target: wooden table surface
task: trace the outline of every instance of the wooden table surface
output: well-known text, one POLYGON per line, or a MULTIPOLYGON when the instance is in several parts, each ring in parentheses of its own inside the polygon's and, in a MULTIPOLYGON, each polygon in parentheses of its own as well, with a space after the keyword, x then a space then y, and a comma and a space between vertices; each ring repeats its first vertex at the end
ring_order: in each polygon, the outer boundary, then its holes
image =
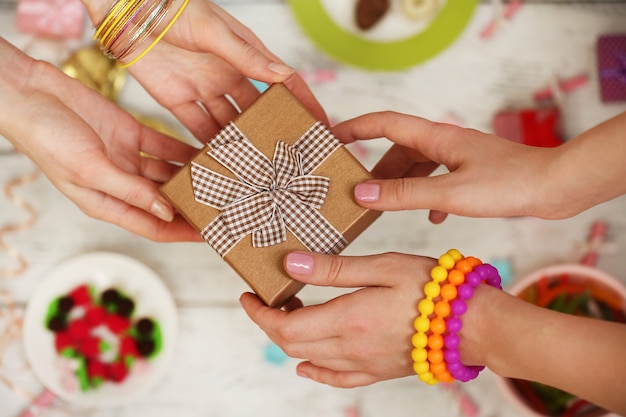
MULTIPOLYGON (((40 175, 34 182, 15 189, 17 194, 34 206, 38 216, 33 228, 9 235, 5 241, 28 261, 27 271, 19 277, 0 279, 0 288, 8 292, 21 311, 40 281, 59 263, 88 252, 103 251, 126 254, 155 270, 171 291, 178 307, 180 326, 176 358, 162 381, 146 396, 126 407, 81 411, 58 405, 43 415, 143 417, 177 416, 340 417, 356 410, 358 416, 460 416, 458 397, 443 389, 425 386, 413 377, 343 391, 296 377, 294 359, 275 365, 263 357, 269 340, 245 315, 236 300, 248 288, 206 244, 159 244, 137 237, 117 227, 88 218, 40 175)), ((493 113, 508 107, 532 106, 532 93, 557 79, 587 74, 588 84, 564 96, 561 105, 566 139, 572 137, 599 122, 626 110, 626 103, 605 105, 599 99, 594 40, 603 33, 626 32, 626 4, 559 2, 550 4, 528 3, 489 40, 480 39, 479 32, 494 17, 490 3, 482 3, 461 37, 450 47, 430 61, 402 72, 374 73, 341 65, 321 53, 299 29, 286 3, 278 0, 232 0, 217 2, 251 28, 277 54, 300 70, 332 69, 337 80, 311 86, 333 120, 340 121, 366 112, 391 109, 439 120, 454 118, 464 125, 490 132, 493 113)), ((531 218, 497 219, 471 219, 452 216, 442 225, 430 225, 425 211, 386 213, 351 246, 345 254, 367 254, 395 251, 436 256, 453 246, 488 261, 506 261, 511 266, 513 281, 538 268, 560 262, 578 262, 583 250, 591 223, 599 219, 609 224, 609 243, 597 266, 626 282, 626 197, 621 197, 568 220, 548 221, 531 218)), ((492 373, 486 371, 475 381, 462 387, 479 406, 479 416, 522 416, 497 390, 492 373)), ((21 341, 15 341, 0 353, 0 376, 7 378, 30 393, 40 393, 42 386, 24 363, 21 341)), ((39 41, 15 31, 13 6, 0 7, 0 35, 40 57, 57 60, 67 47, 39 41)), ((8 143, 0 137, 0 185, 37 170, 24 155, 13 153, 8 143)), ((127 108, 176 123, 131 79, 124 90, 120 102, 127 108)), ((0 382, 0 417, 17 416, 28 404, 27 399, 0 382)), ((4 195, 0 196, 0 227, 26 221, 27 214, 4 195)), ((387 146, 386 142, 375 141, 355 150, 366 166, 371 167, 387 146)), ((337 290, 307 287, 300 293, 306 303, 320 302, 341 293, 337 290)), ((5 251, 0 251, 0 269, 17 266, 14 259, 5 251)))

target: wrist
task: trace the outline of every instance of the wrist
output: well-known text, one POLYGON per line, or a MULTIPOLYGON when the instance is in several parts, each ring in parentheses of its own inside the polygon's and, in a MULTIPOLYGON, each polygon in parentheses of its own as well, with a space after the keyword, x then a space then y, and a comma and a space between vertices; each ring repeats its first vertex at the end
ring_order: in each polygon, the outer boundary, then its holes
POLYGON ((623 156, 626 152, 626 143, 623 139, 626 125, 626 112, 596 126, 558 147, 545 149, 546 158, 542 161, 543 166, 540 176, 535 176, 534 182, 539 189, 537 200, 546 204, 539 208, 537 216, 548 219, 561 219, 571 217, 594 206, 626 193, 626 182, 622 181, 626 173, 626 169, 623 163, 623 156))
POLYGON ((538 170, 534 181, 537 191, 533 196, 537 204, 535 216, 542 218, 553 220, 568 218, 580 212, 575 201, 582 195, 576 189, 580 187, 579 174, 583 171, 580 165, 572 166, 570 148, 567 144, 544 150, 545 156, 541 161, 542 169, 538 170))
POLYGON ((495 333, 503 323, 503 317, 509 317, 510 311, 507 306, 516 298, 507 293, 486 285, 481 285, 475 290, 473 298, 468 303, 468 308, 464 318, 464 326, 459 335, 461 341, 459 350, 462 361, 468 365, 485 365, 497 374, 500 367, 499 351, 495 343, 503 341, 497 338, 495 333))

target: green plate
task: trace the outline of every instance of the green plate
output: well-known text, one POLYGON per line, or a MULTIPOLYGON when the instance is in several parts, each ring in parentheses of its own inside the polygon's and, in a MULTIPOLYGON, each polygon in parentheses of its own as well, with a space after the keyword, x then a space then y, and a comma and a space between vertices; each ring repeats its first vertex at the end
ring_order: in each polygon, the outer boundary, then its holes
POLYGON ((298 22, 305 32, 319 48, 341 62, 370 70, 390 71, 401 70, 420 63, 433 57, 450 45, 461 33, 470 20, 479 0, 448 0, 426 29, 416 35, 397 41, 374 41, 365 39, 340 27, 326 12, 320 0, 288 0, 298 22))

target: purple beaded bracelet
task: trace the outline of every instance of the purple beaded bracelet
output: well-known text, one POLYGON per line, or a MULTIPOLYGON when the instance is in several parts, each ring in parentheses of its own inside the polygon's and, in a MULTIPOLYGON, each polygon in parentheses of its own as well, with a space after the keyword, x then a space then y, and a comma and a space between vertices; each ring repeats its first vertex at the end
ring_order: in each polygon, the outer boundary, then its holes
POLYGON ((501 284, 501 278, 496 268, 489 264, 481 264, 474 267, 472 271, 466 274, 464 283, 457 288, 457 298, 450 303, 450 316, 446 321, 446 325, 448 333, 444 338, 444 358, 448 372, 458 381, 465 382, 476 378, 485 366, 467 366, 461 363, 458 347, 460 343, 460 339, 458 335, 463 326, 461 317, 467 310, 466 300, 469 300, 473 295, 475 288, 483 282, 495 288, 502 289, 501 284))

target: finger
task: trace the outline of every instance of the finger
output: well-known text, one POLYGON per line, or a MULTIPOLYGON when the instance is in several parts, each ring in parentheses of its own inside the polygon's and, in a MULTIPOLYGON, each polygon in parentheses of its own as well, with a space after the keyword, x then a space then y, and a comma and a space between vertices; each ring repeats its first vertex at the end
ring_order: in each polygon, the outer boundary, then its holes
POLYGON ((143 210, 130 206, 122 201, 98 191, 73 188, 66 193, 88 216, 117 225, 133 233, 158 242, 198 242, 203 240, 194 228, 180 216, 176 216, 171 222, 161 220, 143 210))
MULTIPOLYGON (((248 28, 218 6, 211 3, 210 5, 214 13, 221 17, 226 24, 221 30, 226 34, 234 34, 241 39, 235 39, 231 36, 226 36, 227 39, 234 40, 235 45, 241 41, 245 43, 244 49, 256 58, 260 58, 257 53, 269 60, 260 59, 240 62, 229 48, 214 49, 216 45, 206 45, 204 50, 209 50, 232 65, 243 74, 250 78, 268 83, 283 82, 313 115, 317 119, 329 126, 329 120, 321 105, 302 78, 293 68, 286 66, 283 61, 265 47, 261 40, 248 28), (278 72, 279 78, 272 75, 273 79, 265 78, 264 73, 253 74, 255 63, 258 65, 267 64, 273 72, 278 72)), ((244 109, 248 106, 243 104, 240 108, 244 109)))
MULTIPOLYGON (((327 302, 324 309, 319 306, 312 306, 300 308, 290 312, 268 307, 255 295, 251 293, 244 293, 240 298, 240 302, 250 319, 255 323, 277 344, 287 352, 291 346, 308 342, 322 340, 339 335, 339 331, 334 324, 338 321, 331 318, 336 314, 341 314, 333 306, 329 307, 327 302)), ((305 351, 299 351, 301 355, 305 351)))
POLYGON ((169 180, 181 167, 150 157, 142 157, 140 160, 139 173, 142 177, 146 178, 154 182, 161 184, 169 180))
POLYGON ((144 152, 159 159, 166 161, 171 161, 181 163, 187 163, 199 150, 190 145, 181 141, 160 133, 155 132, 150 135, 145 135, 141 134, 139 137, 139 149, 144 152))
POLYGON ((275 342, 280 345, 276 337, 279 328, 284 327, 287 322, 287 312, 280 309, 271 308, 264 304, 260 298, 255 294, 247 292, 241 295, 239 300, 242 307, 251 320, 256 324, 275 342))
POLYGON ((302 301, 298 298, 297 297, 293 297, 283 306, 283 310, 289 312, 294 311, 300 308, 304 307, 304 305, 302 301))
POLYGON ((446 211, 463 203, 457 200, 456 186, 449 180, 450 174, 444 174, 431 177, 412 177, 383 180, 373 180, 358 184, 354 187, 354 196, 357 203, 363 207, 380 211, 392 211, 424 209, 446 211))
POLYGON ((203 101, 203 105, 220 128, 222 128, 236 117, 239 113, 238 109, 235 106, 226 96, 219 96, 211 99, 203 101))
POLYGON ((219 124, 208 112, 201 103, 193 102, 186 102, 173 107, 171 110, 174 115, 190 132, 202 145, 206 144, 221 128, 219 124))
POLYGON ((330 121, 326 113, 319 102, 301 76, 297 74, 295 74, 287 79, 284 83, 294 95, 312 114, 317 120, 319 120, 327 126, 330 126, 330 121))
POLYGON ((454 125, 436 123, 419 117, 389 111, 364 115, 341 123, 334 127, 335 134, 347 144, 357 140, 367 140, 385 137, 397 144, 418 152, 426 158, 441 163, 447 159, 458 140, 463 137, 464 130, 466 136, 468 130, 454 125))
POLYGON ((378 287, 392 287, 395 283, 394 277, 402 275, 397 265, 405 266, 407 262, 415 263, 415 257, 397 253, 390 253, 379 255, 349 257, 345 256, 326 255, 310 252, 289 252, 284 259, 284 268, 290 276, 301 282, 314 285, 343 288, 378 287))
POLYGON ((259 90, 246 78, 242 78, 241 81, 234 86, 229 93, 241 111, 247 109, 260 95, 259 90))
POLYGON ((162 221, 139 209, 131 208, 123 218, 119 218, 119 221, 115 221, 109 220, 106 215, 102 220, 115 224, 135 234, 157 242, 202 242, 203 240, 201 236, 192 226, 181 217, 175 217, 173 221, 169 222, 162 221))
POLYGON ((429 213, 429 221, 434 224, 439 224, 443 223, 446 219, 448 215, 448 213, 443 212, 435 210, 431 210, 429 213))
MULTIPOLYGON (((181 36, 175 30, 176 37, 167 37, 168 41, 178 44, 182 48, 189 49, 189 42, 184 39, 191 36, 197 52, 212 52, 231 65, 247 77, 270 84, 274 83, 283 82, 315 117, 328 126, 329 122, 327 115, 302 78, 296 74, 294 69, 286 64, 265 47, 261 40, 248 28, 218 6, 209 2, 209 7, 213 17, 208 24, 201 10, 196 13, 185 12, 184 16, 190 21, 185 26, 199 28, 190 33, 186 33, 181 36)), ((247 108, 247 104, 240 107, 247 108)), ((177 29, 183 26, 179 24, 177 29)))
MULTIPOLYGON (((302 77, 289 66, 289 72, 284 72, 285 68, 281 68, 281 76, 284 76, 282 80, 272 82, 283 82, 298 99, 313 115, 317 119, 329 126, 330 122, 323 108, 310 89, 302 77)), ((280 67, 284 64, 282 60, 266 48, 258 37, 250 30, 239 22, 232 16, 214 4, 211 4, 215 12, 222 17, 222 18, 235 33, 263 54, 273 60, 272 66, 280 67)), ((248 74, 240 67, 233 65, 245 75, 253 79, 266 82, 271 83, 265 79, 256 77, 248 74)), ((227 57, 221 56, 225 60, 233 64, 227 57)), ((248 106, 242 106, 243 110, 248 106)))
POLYGON ((135 234, 157 242, 203 242, 201 235, 186 221, 181 217, 175 217, 170 223, 159 219, 144 211, 132 207, 127 212, 125 216, 116 221, 109 220, 105 216, 102 220, 113 223, 135 234))
POLYGON ((228 15, 217 6, 203 2, 194 2, 189 4, 188 8, 181 16, 180 22, 172 28, 166 37, 167 41, 182 48, 198 52, 211 52, 229 63, 244 75, 251 78, 269 83, 282 82, 296 71, 280 61, 271 58, 266 49, 261 42, 249 29, 232 17, 228 15))
POLYGON ((437 163, 432 161, 428 161, 426 162, 416 163, 406 172, 404 176, 409 177, 426 177, 433 173, 433 172, 441 165, 437 163))
POLYGON ((94 152, 85 159, 91 161, 90 172, 99 172, 100 176, 96 179, 89 176, 82 176, 75 180, 78 186, 84 189, 92 189, 102 192, 105 196, 110 196, 127 204, 145 211, 167 222, 172 221, 175 214, 175 210, 160 193, 157 184, 146 178, 128 173, 114 165, 106 156, 99 152, 94 152))
POLYGON ((400 178, 406 176, 406 174, 411 168, 415 164, 414 160, 410 158, 406 151, 406 148, 395 144, 393 144, 387 152, 383 156, 379 162, 375 165, 371 172, 374 177, 384 179, 400 178))
POLYGON ((351 388, 368 385, 377 382, 377 379, 373 376, 367 373, 359 372, 343 372, 316 366, 307 361, 297 365, 296 371, 299 376, 311 379, 317 382, 340 388, 351 388))

